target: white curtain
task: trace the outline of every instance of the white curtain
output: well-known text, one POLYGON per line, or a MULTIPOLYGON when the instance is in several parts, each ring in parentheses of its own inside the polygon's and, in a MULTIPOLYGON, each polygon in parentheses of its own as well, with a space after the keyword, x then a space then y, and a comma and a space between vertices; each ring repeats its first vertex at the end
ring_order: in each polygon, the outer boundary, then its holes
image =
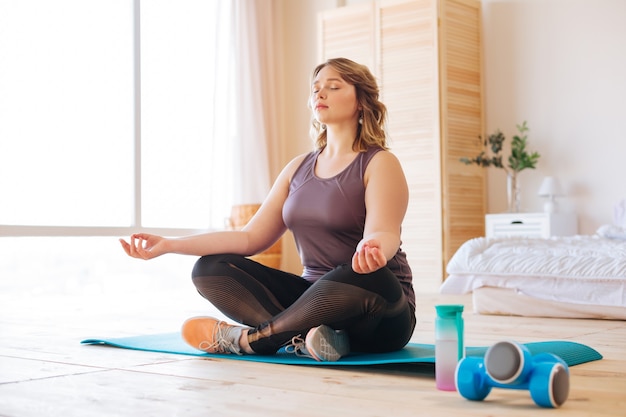
MULTIPOLYGON (((182 184, 193 183, 194 190, 180 190, 178 186, 174 191, 197 200, 185 202, 187 213, 194 207, 201 211, 205 206, 211 227, 222 228, 234 204, 254 204, 262 202, 269 191, 271 180, 269 158, 270 152, 277 152, 276 146, 270 148, 268 138, 276 137, 276 99, 273 95, 275 91, 273 45, 272 0, 218 0, 206 3, 202 0, 190 0, 181 5, 195 5, 191 10, 213 19, 187 19, 183 21, 211 29, 212 34, 204 33, 199 29, 186 35, 192 37, 185 43, 176 46, 188 55, 194 55, 195 48, 207 48, 197 53, 206 57, 206 62, 212 68, 194 72, 204 74, 205 79, 193 81, 196 85, 188 88, 199 92, 198 97, 203 97, 211 103, 200 102, 184 112, 204 112, 206 125, 197 127, 203 137, 204 146, 195 146, 195 153, 187 157, 183 163, 194 165, 190 168, 185 166, 176 168, 184 176, 187 169, 193 176, 200 176, 202 181, 177 181, 182 184)), ((179 76, 183 78, 194 70, 195 60, 178 61, 180 66, 191 65, 179 76)), ((176 87, 186 80, 182 79, 176 83, 176 87)), ((198 119, 203 120, 203 115, 199 114, 198 119)), ((182 96, 181 101, 189 105, 182 96)))
POLYGON ((276 113, 276 97, 272 94, 276 89, 272 32, 273 27, 272 8, 272 0, 231 0, 233 41, 232 55, 233 73, 234 77, 232 81, 233 115, 231 126, 233 153, 233 204, 252 204, 262 202, 269 191, 271 185, 269 156, 271 139, 277 132, 276 113))

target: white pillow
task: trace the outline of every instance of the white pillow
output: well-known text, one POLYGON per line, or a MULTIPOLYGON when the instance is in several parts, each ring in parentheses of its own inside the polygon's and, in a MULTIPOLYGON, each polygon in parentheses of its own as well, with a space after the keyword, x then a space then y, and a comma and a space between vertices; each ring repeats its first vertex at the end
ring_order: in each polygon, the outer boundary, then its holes
POLYGON ((601 236, 606 238, 615 239, 619 239, 626 240, 626 228, 618 225, 613 225, 607 224, 599 227, 596 233, 601 236))

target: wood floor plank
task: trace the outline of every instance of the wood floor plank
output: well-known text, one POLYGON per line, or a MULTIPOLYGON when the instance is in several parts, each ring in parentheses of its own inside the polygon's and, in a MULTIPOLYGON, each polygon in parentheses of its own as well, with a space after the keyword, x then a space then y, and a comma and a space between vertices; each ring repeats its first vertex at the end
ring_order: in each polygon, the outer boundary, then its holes
MULTIPOLYGON (((187 362, 197 368, 193 377, 184 377, 127 370, 115 370, 20 383, 0 385, 0 409, 7 415, 25 416, 58 415, 103 416, 160 415, 248 415, 274 416, 295 411, 301 416, 326 416, 330 415, 355 416, 410 416, 422 414, 436 416, 495 415, 524 416, 541 411, 532 402, 527 391, 494 390, 486 401, 474 403, 462 399, 456 393, 436 391, 431 378, 410 378, 364 372, 314 368, 304 370, 282 365, 254 364, 224 360, 192 360, 187 362), (213 371, 213 377, 206 378, 207 367, 213 366, 216 362, 223 362, 224 369, 213 371), (275 386, 279 379, 284 379, 284 387, 275 386), (272 376, 266 368, 279 368, 272 376)), ((623 402, 621 392, 595 388, 592 381, 584 381, 584 377, 576 377, 570 398, 560 411, 560 415, 577 416, 613 416, 622 411, 623 402)), ((621 384, 614 389, 625 388, 621 384)))
MULTIPOLYGON (((171 415, 202 416, 210 415, 223 416, 275 416, 279 415, 320 416, 344 415, 349 416, 415 416, 413 408, 394 403, 397 396, 388 396, 384 400, 344 396, 345 390, 339 390, 333 383, 333 390, 320 394, 303 390, 277 389, 260 384, 242 384, 193 378, 184 378, 164 375, 157 378, 152 374, 117 370, 102 373, 56 378, 54 386, 50 387, 43 381, 33 381, 20 386, 16 384, 0 385, 0 410, 9 415, 32 416, 53 415, 110 416, 167 416, 171 415), (37 392, 36 396, 27 393, 37 392)), ((297 385, 297 381, 292 381, 292 387, 297 385)))
POLYGON ((13 357, 0 356, 0 384, 15 382, 21 382, 39 379, 45 379, 59 376, 72 375, 97 371, 99 370, 94 367, 71 365, 49 361, 25 359, 13 357))

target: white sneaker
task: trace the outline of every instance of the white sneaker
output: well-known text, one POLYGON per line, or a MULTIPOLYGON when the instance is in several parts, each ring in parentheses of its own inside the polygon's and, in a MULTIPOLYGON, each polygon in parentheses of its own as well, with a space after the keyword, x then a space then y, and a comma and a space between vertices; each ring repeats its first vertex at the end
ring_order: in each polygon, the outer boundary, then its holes
POLYGON ((350 352, 349 338, 346 332, 342 330, 335 330, 325 324, 317 327, 310 329, 305 338, 305 349, 307 353, 317 361, 336 361, 350 352))

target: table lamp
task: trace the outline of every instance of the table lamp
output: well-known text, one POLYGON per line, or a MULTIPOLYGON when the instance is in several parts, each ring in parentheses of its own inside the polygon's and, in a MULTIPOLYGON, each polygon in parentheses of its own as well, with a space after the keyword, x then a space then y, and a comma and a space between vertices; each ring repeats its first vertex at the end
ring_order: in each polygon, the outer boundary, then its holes
POLYGON ((554 213, 558 211, 558 205, 556 201, 555 197, 563 195, 561 187, 559 181, 553 177, 549 176, 544 178, 544 179, 537 194, 542 197, 547 197, 548 201, 544 205, 544 211, 548 213, 554 213))

